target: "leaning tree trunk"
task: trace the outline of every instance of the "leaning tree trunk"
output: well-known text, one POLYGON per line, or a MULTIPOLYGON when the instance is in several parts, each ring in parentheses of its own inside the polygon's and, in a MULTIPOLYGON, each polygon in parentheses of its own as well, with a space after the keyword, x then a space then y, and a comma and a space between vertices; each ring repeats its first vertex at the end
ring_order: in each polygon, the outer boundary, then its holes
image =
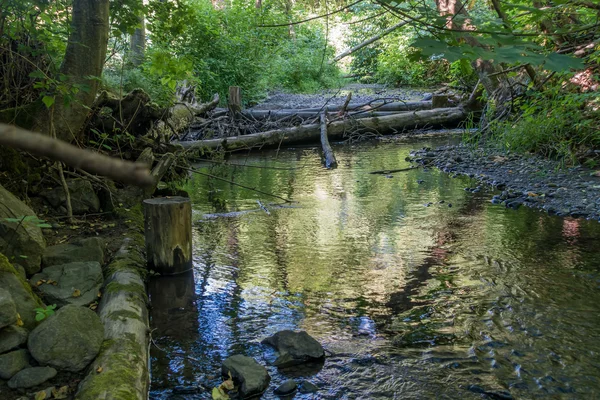
POLYGON ((73 0, 73 13, 70 33, 65 56, 59 74, 67 77, 66 83, 72 88, 71 94, 67 95, 57 94, 53 105, 47 112, 43 112, 34 125, 34 130, 48 134, 52 134, 52 128, 56 133, 57 138, 68 141, 80 138, 80 131, 87 117, 89 108, 94 101, 99 85, 98 79, 101 75, 106 54, 109 29, 109 0, 73 0))

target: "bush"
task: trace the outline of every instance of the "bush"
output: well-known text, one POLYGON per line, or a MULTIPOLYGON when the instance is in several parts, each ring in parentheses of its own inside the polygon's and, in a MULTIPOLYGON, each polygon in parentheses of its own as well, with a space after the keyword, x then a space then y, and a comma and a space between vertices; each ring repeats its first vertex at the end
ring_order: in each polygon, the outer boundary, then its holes
POLYGON ((599 105, 596 93, 571 93, 565 91, 557 85, 542 92, 536 92, 516 103, 517 109, 512 114, 516 116, 509 120, 491 124, 490 140, 503 148, 519 152, 532 152, 559 159, 572 164, 578 161, 579 156, 583 155, 590 149, 598 148, 600 144, 600 132, 597 128, 600 118, 599 105))

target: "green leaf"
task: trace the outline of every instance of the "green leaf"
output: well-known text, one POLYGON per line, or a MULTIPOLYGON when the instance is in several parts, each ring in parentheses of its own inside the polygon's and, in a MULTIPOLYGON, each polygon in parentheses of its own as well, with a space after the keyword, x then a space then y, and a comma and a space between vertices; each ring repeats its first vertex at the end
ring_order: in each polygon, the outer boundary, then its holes
POLYGON ((42 101, 46 106, 49 109, 54 104, 55 100, 54 96, 44 96, 42 99, 42 101))
POLYGON ((543 65, 545 69, 555 72, 567 72, 572 69, 584 69, 584 63, 582 59, 575 58, 564 54, 552 53, 546 57, 543 65))
POLYGON ((44 313, 36 313, 35 320, 39 322, 40 321, 44 320, 46 316, 44 313))
POLYGON ((19 257, 23 259, 27 259, 29 257, 25 255, 19 255, 19 257))
POLYGON ((35 225, 40 228, 52 228, 52 225, 46 223, 43 223, 35 225))

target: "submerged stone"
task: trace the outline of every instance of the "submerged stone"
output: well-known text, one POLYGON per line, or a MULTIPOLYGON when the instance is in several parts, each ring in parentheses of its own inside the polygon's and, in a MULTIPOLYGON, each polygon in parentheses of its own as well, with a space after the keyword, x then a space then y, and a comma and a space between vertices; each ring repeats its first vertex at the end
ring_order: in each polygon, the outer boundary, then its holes
POLYGON ((305 380, 300 383, 300 384, 298 388, 299 392, 305 394, 317 392, 319 389, 319 387, 309 381, 305 380))
POLYGON ((283 396, 289 395, 296 391, 296 390, 298 386, 296 382, 292 379, 288 379, 290 380, 287 380, 273 391, 276 395, 283 396))
POLYGON ((320 343, 313 338, 304 331, 296 332, 289 330, 283 330, 270 337, 263 340, 261 343, 271 345, 279 352, 279 356, 273 365, 283 368, 308 362, 321 360, 325 356, 323 348, 320 343))
POLYGON ((238 389, 241 398, 248 398, 262 394, 267 389, 271 379, 265 367, 258 363, 253 358, 241 355, 235 355, 226 359, 222 365, 222 375, 227 378, 230 372, 235 385, 238 389))

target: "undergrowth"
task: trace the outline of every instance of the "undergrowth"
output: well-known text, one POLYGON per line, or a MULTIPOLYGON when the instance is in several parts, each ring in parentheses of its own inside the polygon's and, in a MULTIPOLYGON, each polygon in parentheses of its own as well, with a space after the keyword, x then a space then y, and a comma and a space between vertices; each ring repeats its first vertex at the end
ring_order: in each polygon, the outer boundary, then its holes
POLYGON ((593 168, 597 163, 595 149, 600 148, 600 103, 597 92, 579 93, 566 91, 558 85, 541 92, 530 93, 527 97, 515 101, 513 113, 510 119, 492 123, 486 136, 486 141, 491 144, 496 145, 504 149, 522 153, 529 152, 560 160, 568 164, 576 164, 580 162, 585 162, 593 168))

